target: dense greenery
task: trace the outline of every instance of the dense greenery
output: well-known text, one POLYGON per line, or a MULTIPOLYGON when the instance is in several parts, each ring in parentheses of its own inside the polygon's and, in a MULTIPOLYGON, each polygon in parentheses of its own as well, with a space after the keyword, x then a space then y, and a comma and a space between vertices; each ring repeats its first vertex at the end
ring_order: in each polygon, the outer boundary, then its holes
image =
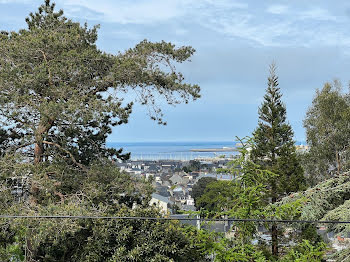
POLYGON ((192 196, 195 202, 195 206, 199 209, 204 206, 199 205, 198 200, 203 194, 208 185, 212 182, 216 181, 216 179, 211 177, 202 177, 204 178, 200 178, 193 187, 191 192, 191 196, 192 196))
MULTIPOLYGON (((165 124, 158 98, 162 98, 169 104, 186 103, 199 97, 199 86, 185 83, 182 74, 176 70, 175 65, 188 60, 195 50, 188 46, 177 48, 171 43, 142 41, 134 47, 115 55, 106 53, 97 48, 98 26, 88 28, 66 18, 61 10, 55 12, 55 5, 47 0, 36 13, 31 13, 27 20, 28 28, 13 32, 0 32, 0 214, 10 214, 36 216, 42 215, 81 216, 161 217, 159 210, 148 204, 153 190, 150 181, 133 177, 120 171, 113 162, 117 159, 127 159, 130 155, 106 147, 106 139, 114 127, 128 122, 135 101, 147 107, 151 118, 161 124, 165 124), (122 95, 135 90, 138 98, 134 101, 124 102, 122 95)), ((286 119, 286 108, 282 101, 274 64, 272 64, 264 101, 259 109, 259 123, 251 140, 242 141, 241 155, 220 172, 232 173, 234 180, 230 181, 202 178, 193 188, 192 194, 200 215, 213 218, 266 219, 349 220, 350 182, 348 171, 349 117, 349 96, 342 93, 337 83, 327 84, 317 93, 304 121, 310 150, 301 157, 312 188, 304 190, 305 182, 302 169, 295 149, 292 130, 286 119)), ((0 219, 0 261, 9 261, 240 261, 245 262, 262 261, 323 261, 327 249, 314 225, 282 225, 240 221, 233 222, 229 236, 168 221, 111 219, 85 219, 56 218, 52 219, 0 219), (258 226, 269 229, 272 234, 272 251, 269 243, 259 235, 258 226)), ((328 227, 338 235, 349 234, 350 228, 345 223, 328 227)), ((192 161, 185 171, 200 171, 200 161, 192 161)), ((350 256, 347 250, 333 256, 344 261, 350 256)))
POLYGON ((278 179, 274 178, 270 181, 271 197, 273 202, 277 201, 282 196, 291 192, 294 192, 304 188, 304 181, 303 170, 296 155, 295 142, 293 138, 294 133, 286 118, 286 108, 284 104, 281 100, 282 95, 278 86, 278 78, 275 73, 276 69, 274 63, 270 67, 270 75, 268 78, 268 84, 262 105, 259 108, 259 119, 258 126, 253 133, 253 138, 254 142, 252 146, 251 157, 252 161, 273 172, 278 175, 278 179))
POLYGON ((64 17, 62 10, 55 12, 54 5, 47 0, 35 14, 31 14, 27 19, 28 29, 23 29, 18 32, 0 32, 0 103, 1 109, 0 113, 2 127, 22 136, 14 142, 14 149, 35 144, 34 161, 38 163, 58 154, 69 155, 72 162, 76 165, 89 162, 92 154, 101 153, 101 157, 115 155, 119 152, 105 150, 99 151, 104 145, 106 136, 111 133, 111 127, 127 122, 132 109, 133 102, 124 105, 121 94, 133 90, 138 94, 138 102, 149 107, 151 118, 163 124, 162 114, 154 97, 163 97, 170 105, 199 98, 199 86, 183 83, 183 75, 175 70, 175 64, 186 61, 194 52, 194 48, 186 47, 175 48, 171 43, 162 42, 154 43, 144 40, 134 47, 116 55, 106 53, 98 49, 96 45, 98 25, 90 29, 85 25, 83 26, 64 17), (73 157, 80 157, 80 162, 74 161, 73 157))
POLYGON ((332 84, 327 82, 321 90, 317 90, 311 106, 308 110, 304 121, 304 125, 306 129, 307 140, 310 150, 304 156, 304 165, 308 175, 310 183, 313 185, 336 174, 339 174, 349 169, 350 150, 349 152, 350 138, 349 128, 348 124, 350 120, 350 102, 348 93, 343 95, 340 83, 336 81, 332 84))
MULTIPOLYGON (((247 141, 242 141, 242 145, 240 157, 228 164, 228 168, 224 170, 220 170, 234 175, 236 179, 231 181, 214 181, 207 185, 202 196, 198 200, 198 204, 204 208, 199 212, 210 217, 226 217, 244 219, 299 219, 306 200, 303 198, 297 198, 293 201, 270 204, 270 180, 279 176, 278 175, 257 165, 248 158, 249 152, 248 148, 252 148, 254 141, 249 140, 247 141)), ((323 255, 325 248, 321 239, 314 236, 315 232, 315 228, 308 228, 304 230, 305 234, 298 234, 300 228, 295 226, 283 227, 281 224, 278 228, 279 239, 284 242, 281 248, 281 252, 287 256, 276 256, 267 248, 269 243, 261 238, 258 232, 258 225, 268 227, 268 224, 258 224, 255 222, 235 222, 232 227, 234 236, 232 239, 223 239, 219 243, 215 253, 217 253, 226 258, 219 261, 290 261, 286 259, 295 256, 296 262, 298 257, 315 257, 315 261, 323 255), (301 244, 291 248, 286 248, 291 241, 301 244), (290 236, 286 238, 282 234, 288 230, 290 236), (250 244, 255 240, 259 242, 254 245, 250 244), (304 244, 303 240, 311 240, 306 242, 304 244), (222 255, 220 251, 226 250, 222 255)))
MULTIPOLYGON (((170 261, 191 261, 204 259, 202 252, 191 244, 191 239, 182 231, 177 223, 136 220, 70 219, 17 219, 10 223, 6 220, 1 220, 0 243, 0 253, 1 261, 10 261, 10 257, 17 253, 22 256, 27 252, 27 261, 170 261)), ((105 163, 91 165, 87 173, 72 170, 66 166, 23 165, 16 159, 5 158, 1 164, 2 170, 1 184, 4 189, 1 193, 2 206, 1 213, 33 215, 124 216, 147 216, 156 217, 161 215, 158 211, 149 206, 150 194, 152 190, 151 185, 145 181, 136 180, 125 174, 121 174, 113 164, 105 163), (31 187, 29 193, 29 204, 26 200, 18 202, 10 192, 11 188, 5 186, 6 177, 12 177, 16 171, 20 174, 26 170, 31 173, 30 183, 37 185, 31 187)))
MULTIPOLYGON (((149 181, 134 178, 120 172, 111 160, 118 158, 125 159, 129 155, 122 155, 121 150, 107 149, 105 143, 112 127, 127 122, 132 108, 133 102, 124 105, 120 94, 133 90, 138 93, 139 102, 150 108, 150 117, 163 124, 162 114, 154 97, 163 97, 170 105, 199 98, 199 86, 183 83, 183 75, 173 66, 187 60, 195 50, 190 47, 175 48, 170 42, 151 43, 145 40, 125 52, 115 55, 102 52, 96 45, 98 25, 90 29, 64 17, 62 11, 55 12, 55 5, 46 0, 36 13, 26 19, 29 28, 15 32, 0 32, 0 111, 2 128, 1 133, 0 186, 1 214, 31 215, 122 216, 161 216, 160 212, 148 204, 153 190, 149 181)), ((157 222, 144 220, 62 219, 0 219, 0 261, 205 261, 204 252, 195 246, 195 241, 175 222, 157 222)))
MULTIPOLYGON (((262 105, 259 109, 259 122, 257 127, 253 134, 254 143, 252 147, 251 157, 254 162, 271 171, 277 174, 277 177, 273 177, 269 182, 271 202, 274 203, 279 199, 286 194, 300 190, 304 187, 304 173, 296 154, 295 143, 293 139, 293 132, 291 126, 287 123, 286 116, 286 108, 281 99, 282 95, 278 86, 278 78, 275 73, 276 68, 273 63, 270 67, 270 75, 268 78, 268 84, 262 105)), ((278 234, 276 225, 272 225, 272 250, 274 255, 278 256, 278 234)))

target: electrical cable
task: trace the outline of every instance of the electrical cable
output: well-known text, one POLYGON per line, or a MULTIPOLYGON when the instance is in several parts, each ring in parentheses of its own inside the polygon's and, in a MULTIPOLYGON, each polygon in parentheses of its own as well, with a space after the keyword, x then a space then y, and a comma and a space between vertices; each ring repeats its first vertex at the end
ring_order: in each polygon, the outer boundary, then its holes
POLYGON ((0 215, 0 219, 72 219, 76 220, 77 219, 95 219, 118 220, 150 220, 165 221, 169 220, 188 221, 215 222, 247 222, 270 223, 297 223, 320 224, 350 224, 350 221, 339 221, 333 220, 329 221, 315 220, 285 220, 263 219, 250 219, 228 218, 222 218, 218 219, 212 218, 192 218, 186 217, 188 218, 181 217, 175 218, 177 217, 138 217, 134 216, 130 217, 124 216, 77 216, 55 215, 42 215, 38 216, 22 215, 0 215))

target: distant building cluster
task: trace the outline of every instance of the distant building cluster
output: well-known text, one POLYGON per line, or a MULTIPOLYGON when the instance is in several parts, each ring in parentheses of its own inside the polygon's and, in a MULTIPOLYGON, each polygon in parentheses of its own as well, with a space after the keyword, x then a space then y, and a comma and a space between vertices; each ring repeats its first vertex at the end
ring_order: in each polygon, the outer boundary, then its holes
POLYGON ((198 170, 189 172, 188 168, 191 164, 191 161, 173 160, 160 160, 156 161, 148 160, 131 160, 118 164, 121 170, 135 176, 148 178, 152 178, 155 191, 150 204, 158 206, 165 214, 174 214, 178 210, 195 211, 194 199, 191 196, 191 192, 194 184, 202 177, 213 177, 219 180, 232 180, 232 175, 228 174, 217 174, 216 170, 220 168, 225 168, 228 161, 227 159, 214 159, 212 160, 196 160, 199 166, 198 170))

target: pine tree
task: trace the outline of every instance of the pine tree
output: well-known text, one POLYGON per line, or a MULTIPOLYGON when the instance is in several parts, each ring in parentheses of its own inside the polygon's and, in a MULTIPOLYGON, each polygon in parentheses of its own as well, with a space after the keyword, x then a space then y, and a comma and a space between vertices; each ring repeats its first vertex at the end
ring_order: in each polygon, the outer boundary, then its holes
MULTIPOLYGON (((270 66, 270 75, 268 78, 268 84, 262 105, 259 109, 259 119, 258 126, 253 134, 254 144, 251 154, 252 160, 264 168, 273 172, 279 175, 269 181, 270 194, 271 202, 274 203, 287 194, 302 189, 304 184, 304 179, 303 170, 296 155, 295 142, 293 138, 294 133, 290 125, 286 119, 286 107, 281 100, 282 95, 278 86, 278 78, 275 73, 276 69, 275 63, 270 66)), ((277 226, 273 225, 271 229, 272 233, 272 254, 278 256, 278 233, 277 226)))
POLYGON ((136 102, 148 107, 150 118, 164 125, 162 110, 159 105, 164 102, 173 105, 199 98, 200 86, 184 83, 184 75, 176 69, 175 65, 187 61, 195 51, 191 46, 176 47, 172 43, 163 42, 154 43, 144 40, 132 48, 117 54, 105 53, 96 46, 99 25, 91 28, 66 18, 62 10, 55 12, 55 4, 45 0, 44 4, 40 6, 37 12, 31 13, 26 20, 28 27, 17 32, 0 31, 0 123, 4 129, 21 135, 21 139, 12 142, 13 150, 26 149, 33 158, 33 162, 37 164, 56 158, 58 152, 74 165, 82 168, 82 164, 86 164, 97 157, 93 155, 127 158, 118 151, 106 149, 105 140, 113 126, 127 123, 133 107, 133 102, 128 103, 122 99, 127 94, 136 93, 136 102))

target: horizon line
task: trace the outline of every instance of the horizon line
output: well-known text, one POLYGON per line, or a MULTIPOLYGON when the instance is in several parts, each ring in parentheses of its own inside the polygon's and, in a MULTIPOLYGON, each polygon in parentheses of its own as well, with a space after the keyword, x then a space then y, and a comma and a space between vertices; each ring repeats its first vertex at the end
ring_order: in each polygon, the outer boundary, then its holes
MULTIPOLYGON (((238 140, 146 140, 144 141, 108 141, 105 143, 161 143, 178 142, 241 142, 238 140)), ((306 141, 304 140, 295 140, 295 142, 299 142, 306 143, 306 141)))

